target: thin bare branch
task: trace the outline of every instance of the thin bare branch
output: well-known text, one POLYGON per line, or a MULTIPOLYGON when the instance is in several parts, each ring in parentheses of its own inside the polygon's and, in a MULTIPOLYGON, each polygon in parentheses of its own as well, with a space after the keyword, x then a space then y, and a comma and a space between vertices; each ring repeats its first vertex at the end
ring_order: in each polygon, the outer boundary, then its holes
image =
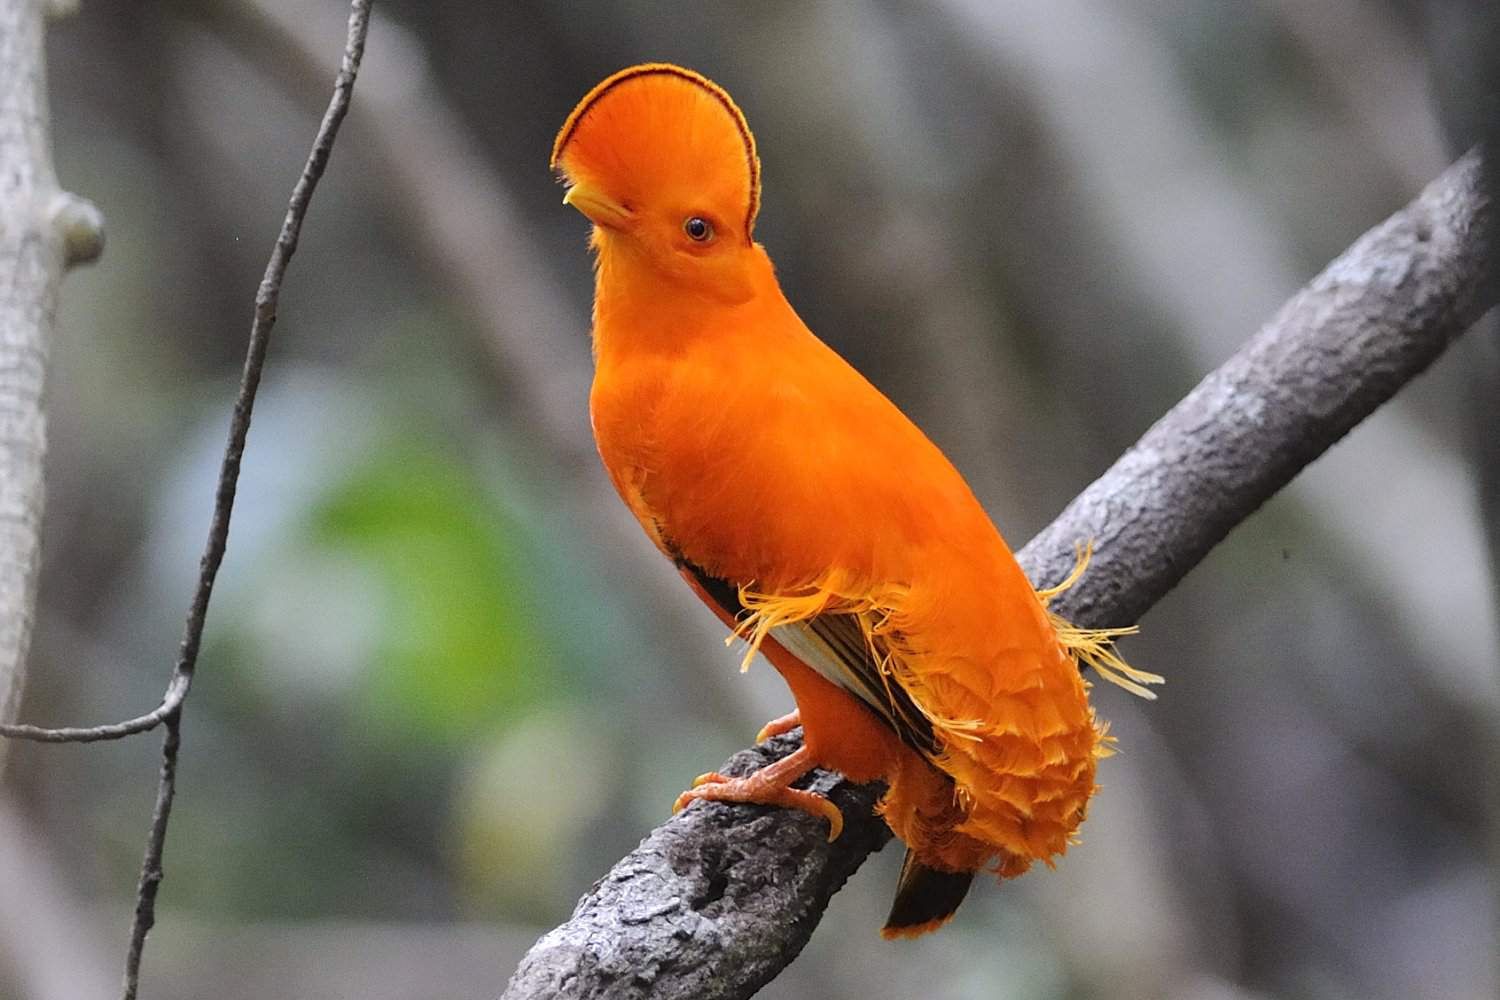
POLYGON ((48 728, 27 724, 0 725, 0 738, 52 743, 86 743, 115 740, 151 731, 159 726, 179 708, 189 688, 189 675, 175 673, 160 704, 149 713, 127 720, 88 727, 66 727, 48 728))
MULTIPOLYGON (((1072 565, 1077 540, 1096 539, 1094 562, 1079 584, 1052 602, 1055 610, 1083 626, 1100 627, 1134 622, 1172 588, 1220 540, 1303 468, 1419 373, 1498 299, 1492 275, 1496 215, 1477 151, 1464 156, 1409 205, 1366 234, 1285 305, 1235 356, 1205 379, 1018 555, 1025 570, 1038 583, 1060 580, 1072 565)), ((844 810, 847 825, 839 842, 826 845, 821 824, 802 813, 718 804, 694 805, 658 828, 585 894, 569 921, 545 935, 524 958, 503 996, 508 1000, 588 997, 720 1000, 749 997, 793 960, 809 938, 831 895, 889 834, 871 811, 879 787, 856 787, 822 773, 816 779, 844 810)), ((782 738, 734 757, 725 773, 741 773, 794 749, 795 739, 782 738)))
POLYGON ((255 299, 254 315, 240 386, 235 402, 219 477, 211 525, 168 696, 179 690, 177 705, 167 711, 161 721, 166 728, 156 802, 148 834, 122 988, 124 1000, 134 1000, 138 993, 140 966, 146 935, 154 924, 156 895, 161 881, 164 844, 175 792, 183 704, 193 677, 214 582, 225 551, 241 463, 285 272, 295 251, 313 193, 326 168, 340 125, 346 115, 365 45, 372 0, 351 0, 346 43, 332 96, 299 179, 295 185, 283 223, 255 299))

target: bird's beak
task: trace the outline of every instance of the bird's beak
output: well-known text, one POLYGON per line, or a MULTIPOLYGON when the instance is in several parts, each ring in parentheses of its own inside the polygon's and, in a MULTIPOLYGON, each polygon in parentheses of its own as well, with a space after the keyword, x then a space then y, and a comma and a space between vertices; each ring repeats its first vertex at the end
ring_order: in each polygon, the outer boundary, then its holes
POLYGON ((569 188, 563 200, 563 204, 575 208, 597 225, 614 230, 624 230, 633 218, 632 212, 584 184, 576 184, 569 188))

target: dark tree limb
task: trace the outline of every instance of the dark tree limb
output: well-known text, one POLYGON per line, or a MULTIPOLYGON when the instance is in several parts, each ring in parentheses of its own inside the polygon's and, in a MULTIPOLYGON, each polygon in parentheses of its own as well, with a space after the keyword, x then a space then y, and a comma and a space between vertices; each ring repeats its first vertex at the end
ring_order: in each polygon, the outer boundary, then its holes
MULTIPOLYGON (((1082 626, 1101 627, 1134 623, 1234 528, 1307 465, 1425 368, 1496 301, 1493 191, 1483 185, 1480 153, 1472 150, 1429 186, 1415 201, 1363 236, 1282 308, 1235 356, 1207 377, 1018 554, 1022 565, 1037 583, 1056 582, 1072 567, 1076 542, 1095 539, 1095 557, 1080 583, 1054 600, 1052 608, 1082 626)), ((800 953, 833 893, 890 834, 871 811, 880 786, 853 786, 831 774, 815 778, 843 809, 847 827, 837 843, 825 843, 825 825, 801 813, 750 806, 696 804, 656 829, 582 898, 569 921, 545 935, 523 959, 503 998, 630 998, 732 1000, 751 996, 800 953)), ((791 735, 734 756, 725 773, 744 773, 798 745, 791 735)))

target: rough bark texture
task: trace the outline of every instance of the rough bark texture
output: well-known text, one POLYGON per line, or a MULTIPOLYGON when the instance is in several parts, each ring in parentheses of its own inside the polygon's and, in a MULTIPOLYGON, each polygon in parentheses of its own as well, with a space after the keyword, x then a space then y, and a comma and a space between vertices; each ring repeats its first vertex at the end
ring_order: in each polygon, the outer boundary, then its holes
MULTIPOLYGON (((1480 155, 1471 152, 1442 175, 1416 201, 1362 237, 1296 296, 1232 359, 1207 377, 1018 555, 1025 570, 1038 584, 1059 581, 1073 565, 1075 542, 1095 539, 1095 559, 1079 584, 1055 600, 1053 608, 1083 626, 1131 624, 1172 588, 1217 542, 1304 467, 1421 371, 1497 300, 1487 270, 1494 231, 1493 204, 1480 183, 1480 155)), ((828 789, 847 817, 844 835, 832 846, 823 841, 824 825, 800 813, 746 806, 696 805, 656 829, 583 897, 569 921, 544 936, 524 958, 504 994, 505 999, 584 997, 722 1000, 749 997, 787 965, 804 946, 832 895, 889 833, 870 810, 880 791, 819 773, 816 788, 828 789)), ((736 755, 725 772, 742 773, 794 749, 790 735, 736 755)))
MULTIPOLYGON (((544 936, 529 953, 507 989, 504 997, 747 997, 783 969, 807 942, 830 898, 867 857, 892 837, 887 827, 872 812, 883 786, 855 785, 830 772, 819 772, 807 786, 829 795, 847 817, 843 834, 833 845, 826 841, 827 824, 806 814, 765 807, 699 803, 660 826, 589 891, 567 923, 544 936)), ((800 729, 735 755, 721 771, 731 776, 745 775, 800 746, 800 729)))
MULTIPOLYGON (((40 554, 45 433, 42 398, 49 341, 61 277, 68 264, 93 258, 99 251, 100 221, 95 208, 59 190, 51 164, 45 100, 45 79, 42 46, 44 5, 37 0, 0 0, 0 723, 12 721, 19 704, 35 606, 40 554)), ((4 760, 6 742, 0 739, 0 766, 4 760)))
POLYGON ((1244 518, 1432 362, 1496 301, 1488 263, 1495 228, 1493 207, 1482 185, 1478 151, 1460 159, 1411 204, 1359 239, 1286 304, 1234 357, 1212 372, 1024 549, 1021 561, 1035 581, 1059 580, 1072 564, 1072 545, 1081 538, 1096 539, 1096 559, 1067 598, 1066 613, 1081 625, 1123 625, 1139 619, 1244 518))

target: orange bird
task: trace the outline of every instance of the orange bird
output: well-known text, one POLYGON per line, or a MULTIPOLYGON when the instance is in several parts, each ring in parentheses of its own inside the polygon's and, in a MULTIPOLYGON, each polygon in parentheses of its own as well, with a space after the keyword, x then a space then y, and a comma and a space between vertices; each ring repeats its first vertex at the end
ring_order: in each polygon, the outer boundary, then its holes
POLYGON ((960 473, 901 411, 807 328, 782 294, 766 251, 751 238, 760 200, 760 162, 745 117, 723 89, 695 72, 663 63, 624 69, 595 86, 569 115, 555 141, 551 163, 568 187, 564 201, 591 219, 596 268, 593 337, 596 371, 589 403, 597 445, 612 482, 645 531, 707 606, 749 646, 744 665, 760 650, 786 679, 798 710, 767 725, 760 739, 802 725, 803 747, 745 779, 703 774, 675 807, 700 799, 782 805, 825 817, 836 839, 843 817, 827 798, 790 786, 815 766, 835 769, 856 782, 883 779, 890 786, 878 809, 908 850, 885 936, 916 936, 949 920, 979 869, 1017 877, 1039 860, 1049 865, 1074 841, 1110 741, 1088 702, 1080 663, 1139 694, 1161 678, 1128 667, 1109 644, 1123 630, 1078 630, 1046 612, 1047 591, 1035 591, 960 473))

